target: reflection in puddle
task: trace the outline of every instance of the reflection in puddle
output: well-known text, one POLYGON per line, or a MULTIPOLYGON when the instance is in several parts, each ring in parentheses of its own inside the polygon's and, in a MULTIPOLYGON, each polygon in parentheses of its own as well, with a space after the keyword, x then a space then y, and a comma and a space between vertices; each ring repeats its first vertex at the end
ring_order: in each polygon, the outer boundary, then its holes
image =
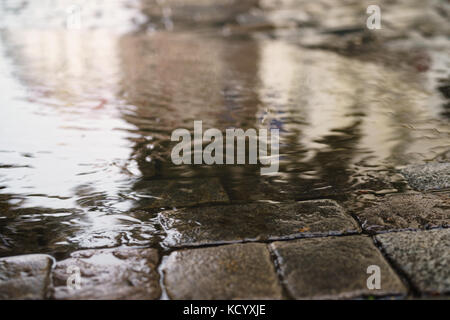
POLYGON ((335 195, 368 181, 373 173, 391 170, 393 166, 430 160, 449 148, 448 122, 435 111, 441 106, 427 89, 419 73, 354 59, 326 51, 305 49, 282 40, 216 36, 218 32, 181 32, 125 33, 109 28, 99 28, 86 31, 51 28, 15 28, 1 30, 0 53, 0 201, 0 255, 30 252, 44 252, 65 254, 68 250, 126 245, 156 245, 163 235, 154 210, 145 211, 149 198, 164 202, 176 196, 155 189, 159 184, 151 181, 168 179, 190 183, 199 178, 218 177, 231 201, 301 199, 335 195), (192 129, 193 120, 202 120, 205 128, 280 128, 281 142, 279 175, 262 179, 256 166, 173 166, 170 161, 170 135, 173 129, 184 127, 192 129))

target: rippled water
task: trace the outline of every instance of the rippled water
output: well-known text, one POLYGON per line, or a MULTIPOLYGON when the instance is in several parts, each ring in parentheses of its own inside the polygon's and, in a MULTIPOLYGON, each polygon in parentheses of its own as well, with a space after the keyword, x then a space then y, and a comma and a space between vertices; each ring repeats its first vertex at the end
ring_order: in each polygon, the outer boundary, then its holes
POLYGON ((153 196, 141 191, 158 180, 188 181, 201 177, 218 177, 233 202, 330 197, 360 189, 371 189, 370 182, 381 174, 392 172, 395 166, 432 160, 445 154, 450 144, 448 120, 443 114, 443 99, 433 87, 432 77, 445 77, 450 64, 438 53, 427 73, 417 69, 346 56, 329 51, 306 49, 282 39, 246 35, 226 37, 217 29, 139 32, 130 19, 136 16, 136 10, 131 8, 118 29, 106 24, 86 30, 67 30, 56 23, 50 26, 13 24, 23 18, 3 9, 5 21, 0 32, 0 242, 0 256, 31 252, 46 252, 62 256, 73 249, 131 245, 157 245, 165 236, 158 223, 156 211, 144 208, 142 200, 153 196), (258 166, 174 166, 170 160, 172 130, 182 127, 192 129, 194 120, 202 120, 204 128, 279 128, 281 137, 279 174, 262 178, 258 166))

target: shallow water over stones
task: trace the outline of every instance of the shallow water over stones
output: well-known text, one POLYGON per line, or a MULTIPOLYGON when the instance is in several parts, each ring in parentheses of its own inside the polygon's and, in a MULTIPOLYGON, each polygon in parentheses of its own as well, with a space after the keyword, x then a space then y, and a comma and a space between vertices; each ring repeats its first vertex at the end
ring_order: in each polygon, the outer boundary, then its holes
MULTIPOLYGON (((112 27, 107 22, 92 23, 89 30, 66 30, 58 24, 7 24, 15 13, 3 12, 8 17, 0 28, 0 230, 0 256, 27 253, 50 253, 62 258, 77 249, 113 247, 121 245, 158 247, 182 227, 196 221, 179 215, 180 224, 169 226, 160 221, 173 208, 224 204, 239 205, 243 203, 344 197, 353 194, 399 190, 395 167, 434 160, 447 161, 450 138, 448 119, 443 112, 444 97, 433 86, 438 77, 445 78, 448 62, 443 54, 449 42, 433 36, 417 49, 414 41, 390 42, 389 62, 385 58, 387 52, 355 57, 350 54, 338 54, 331 49, 294 42, 295 29, 286 34, 253 34, 244 30, 225 36, 221 27, 239 12, 249 9, 244 6, 229 11, 205 10, 202 17, 210 15, 201 28, 181 27, 170 30, 168 21, 163 21, 166 29, 141 29, 147 24, 132 23, 127 30, 112 27), (192 129, 194 120, 202 120, 204 128, 278 128, 280 132, 280 171, 275 175, 262 178, 256 165, 214 166, 175 166, 170 162, 171 132, 180 127, 192 129), (432 56, 428 70, 416 66, 432 56)), ((242 224, 265 225, 263 216, 238 216, 242 224)), ((129 18, 143 15, 153 17, 153 13, 138 7, 130 9, 129 18)), ((325 27, 337 29, 336 20, 325 27)), ((180 13, 174 9, 174 20, 180 13)))
POLYGON ((359 225, 333 200, 316 200, 285 203, 281 204, 269 203, 242 204, 223 206, 215 206, 204 208, 191 208, 161 212, 160 217, 161 223, 168 235, 163 242, 164 246, 172 247, 189 246, 246 241, 264 241, 339 234, 348 234, 360 232, 359 225))

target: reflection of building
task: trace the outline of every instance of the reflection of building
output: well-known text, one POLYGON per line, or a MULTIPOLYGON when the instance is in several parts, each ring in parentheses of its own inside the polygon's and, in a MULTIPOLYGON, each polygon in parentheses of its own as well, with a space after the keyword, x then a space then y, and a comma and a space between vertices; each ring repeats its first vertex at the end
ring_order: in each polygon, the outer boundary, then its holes
POLYGON ((52 98, 60 99, 67 103, 77 103, 79 107, 87 103, 89 99, 96 100, 103 98, 113 98, 116 87, 118 68, 116 41, 107 30, 98 30, 90 31, 89 34, 79 31, 26 29, 5 32, 4 40, 13 48, 18 47, 21 51, 15 51, 14 59, 20 64, 24 64, 28 69, 21 71, 21 79, 38 88, 44 88, 51 91, 52 98))
POLYGON ((19 253, 38 251, 84 246, 115 245, 124 237, 138 239, 141 230, 153 228, 144 222, 136 227, 110 214, 126 212, 130 207, 129 200, 126 196, 133 182, 140 174, 130 156, 132 152, 129 140, 133 136, 127 131, 135 128, 121 118, 122 103, 115 96, 119 89, 120 71, 117 46, 118 34, 105 29, 85 31, 56 29, 13 28, 1 32, 0 83, 7 83, 10 90, 4 91, 1 98, 0 119, 1 136, 8 139, 0 139, 1 156, 0 164, 0 210, 7 210, 7 219, 2 220, 2 243, 0 247, 0 256, 5 240, 8 244, 5 253, 15 249, 19 253))
MULTIPOLYGON (((419 120, 414 115, 427 118, 433 118, 432 110, 426 108, 426 95, 418 85, 417 81, 408 77, 408 73, 390 69, 383 66, 342 57, 334 53, 302 49, 282 41, 264 41, 261 45, 261 61, 259 71, 261 79, 260 99, 261 105, 259 118, 282 118, 287 132, 284 136, 290 148, 294 146, 301 152, 288 161, 314 162, 314 156, 323 151, 329 152, 338 151, 344 141, 358 138, 346 147, 348 160, 354 157, 352 163, 359 161, 363 157, 370 155, 379 160, 391 158, 403 159, 405 152, 425 152, 428 148, 419 141, 413 139, 411 129, 401 125, 419 120), (336 145, 326 145, 324 141, 335 141, 336 145), (353 128, 351 134, 348 128, 353 128)), ((443 141, 436 140, 436 146, 443 141)), ((320 167, 326 164, 315 163, 320 167)))
POLYGON ((192 127, 194 119, 201 119, 206 122, 211 118, 209 114, 222 105, 221 82, 226 67, 221 56, 225 49, 222 42, 214 40, 203 40, 196 36, 161 32, 151 35, 123 36, 120 42, 121 67, 123 72, 122 83, 127 101, 137 107, 135 116, 148 120, 150 124, 170 133, 174 129, 181 126, 192 127))
POLYGON ((118 68, 116 41, 113 35, 105 30, 97 30, 85 33, 71 31, 44 29, 30 29, 14 30, 2 32, 2 41, 9 56, 3 60, 8 63, 13 62, 15 77, 9 76, 6 81, 15 83, 19 80, 24 89, 19 96, 12 92, 4 96, 0 119, 2 129, 8 138, 0 140, 0 149, 10 152, 8 162, 18 167, 1 173, 7 182, 4 191, 15 195, 15 199, 23 199, 21 206, 30 207, 71 208, 76 207, 74 196, 80 186, 89 186, 93 189, 90 196, 104 199, 114 195, 121 186, 117 181, 122 173, 123 166, 127 167, 127 161, 130 154, 127 142, 129 124, 121 119, 118 108, 121 103, 114 98, 117 90, 118 68), (34 193, 40 196, 27 196, 34 193))
MULTIPOLYGON (((151 135, 154 139, 154 149, 145 151, 146 146, 142 145, 138 151, 141 165, 145 165, 144 159, 151 154, 152 158, 160 159, 163 167, 171 167, 169 142, 172 131, 178 128, 192 129, 194 120, 202 120, 204 128, 218 128, 222 130, 230 126, 241 127, 252 127, 257 104, 255 89, 256 81, 257 47, 253 42, 241 43, 230 42, 225 39, 216 39, 206 36, 160 32, 151 35, 125 36, 120 41, 123 73, 122 83, 126 101, 135 107, 134 114, 125 114, 123 118, 139 127, 141 135, 151 135)), ((197 168, 184 168, 189 171, 197 168)))
POLYGON ((138 10, 140 7, 140 0, 116 0, 112 1, 108 0, 52 0, 28 1, 10 0, 2 0, 0 3, 0 13, 2 17, 0 21, 0 27, 19 29, 28 28, 38 29, 59 28, 88 29, 103 28, 107 28, 118 30, 129 30, 133 23, 141 23, 146 19, 138 10))
POLYGON ((227 23, 235 23, 237 15, 248 11, 258 5, 259 0, 216 0, 212 1, 208 0, 147 0, 142 2, 142 10, 149 18, 149 22, 156 27, 162 26, 168 29, 180 30, 187 27, 212 26, 223 25, 227 23))

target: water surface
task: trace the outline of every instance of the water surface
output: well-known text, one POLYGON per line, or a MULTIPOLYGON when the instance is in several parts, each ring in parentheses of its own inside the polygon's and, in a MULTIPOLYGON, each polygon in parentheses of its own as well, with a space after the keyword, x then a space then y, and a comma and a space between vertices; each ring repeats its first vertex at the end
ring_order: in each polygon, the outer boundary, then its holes
POLYGON ((2 10, 4 21, 0 30, 0 235, 0 256, 27 253, 44 252, 62 256, 75 249, 121 246, 158 246, 165 235, 157 220, 157 210, 144 210, 141 200, 153 196, 139 191, 156 180, 188 181, 202 177, 218 177, 232 202, 260 201, 325 197, 371 188, 370 182, 402 165, 429 161, 444 157, 450 146, 449 127, 443 108, 444 99, 434 87, 436 78, 446 78, 449 67, 448 56, 437 51, 424 52, 432 58, 428 71, 401 65, 405 57, 400 55, 398 66, 369 59, 359 59, 327 50, 309 49, 283 38, 246 35, 224 36, 220 27, 173 29, 166 22, 166 28, 142 31, 135 19, 144 15, 137 8, 129 7, 119 15, 124 23, 111 23, 111 14, 103 13, 104 21, 94 14, 88 29, 66 29, 52 10, 47 22, 25 24, 27 13, 2 10), (262 178, 258 166, 174 166, 170 160, 170 134, 176 128, 193 129, 193 120, 202 120, 204 128, 278 128, 280 132, 280 171, 274 175, 262 178))

